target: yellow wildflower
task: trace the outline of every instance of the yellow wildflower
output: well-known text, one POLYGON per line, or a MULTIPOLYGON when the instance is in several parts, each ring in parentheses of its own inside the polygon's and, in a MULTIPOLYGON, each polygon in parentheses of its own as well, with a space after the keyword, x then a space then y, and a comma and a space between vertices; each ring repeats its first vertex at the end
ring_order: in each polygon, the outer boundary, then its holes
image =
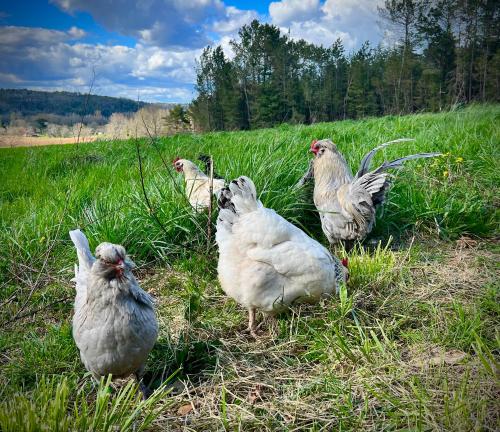
POLYGON ((465 160, 461 157, 457 157, 455 160, 456 163, 459 164, 463 162, 465 160))
POLYGON ((43 243, 46 239, 43 235, 39 240, 40 243, 43 243))
POLYGON ((449 171, 447 170, 446 169, 443 173, 443 177, 445 177, 445 178, 449 177, 449 171))

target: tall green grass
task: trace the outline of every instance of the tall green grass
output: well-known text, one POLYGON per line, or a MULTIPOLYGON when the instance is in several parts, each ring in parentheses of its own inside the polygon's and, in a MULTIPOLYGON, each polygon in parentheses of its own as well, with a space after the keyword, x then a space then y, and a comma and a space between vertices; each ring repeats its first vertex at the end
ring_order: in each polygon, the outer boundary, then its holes
POLYGON ((122 141, 36 148, 0 149, 0 170, 3 176, 0 191, 0 241, 4 246, 2 273, 6 270, 5 255, 24 261, 38 262, 49 242, 55 240, 54 257, 69 252, 67 230, 79 226, 85 230, 93 246, 104 240, 122 243, 140 260, 171 258, 200 248, 205 242, 205 215, 194 215, 183 197, 177 193, 170 176, 175 175, 177 188, 182 189, 182 178, 174 172, 167 174, 159 155, 169 164, 176 155, 195 161, 200 153, 212 154, 219 173, 230 179, 243 174, 254 179, 263 203, 322 239, 309 196, 292 188, 307 167, 310 156, 308 148, 311 139, 332 137, 355 170, 363 154, 379 143, 400 137, 413 137, 417 142, 396 144, 383 151, 375 161, 421 151, 440 151, 447 155, 435 161, 411 162, 399 173, 387 204, 378 220, 374 236, 396 235, 413 228, 452 238, 462 234, 491 235, 497 224, 499 133, 500 108, 496 106, 480 106, 454 112, 318 124, 311 126, 283 126, 264 130, 186 135, 158 139, 156 149, 149 141, 141 140, 146 190, 165 232, 155 221, 145 203, 140 184, 134 141, 122 141))
POLYGON ((113 396, 110 388, 111 376, 107 380, 102 379, 97 388, 95 400, 90 403, 88 399, 89 386, 81 385, 74 379, 65 378, 61 380, 42 378, 34 391, 28 394, 16 394, 10 399, 0 403, 0 427, 3 432, 71 431, 94 431, 105 432, 118 430, 123 431, 141 431, 146 430, 165 407, 165 403, 161 405, 157 403, 168 394, 163 387, 155 391, 151 397, 144 401, 137 385, 130 381, 113 396))
MULTIPOLYGON (((145 186, 156 219, 144 201, 134 140, 33 148, 0 149, 0 324, 1 381, 0 430, 36 430, 39 425, 87 430, 98 415, 109 416, 106 425, 144 427, 143 419, 159 414, 151 405, 129 421, 139 403, 132 384, 112 398, 84 387, 73 377, 85 375, 69 329, 74 289, 69 282, 76 256, 67 232, 77 226, 85 231, 93 248, 103 240, 124 244, 139 266, 139 276, 159 300, 160 336, 148 362, 147 379, 154 387, 179 368, 193 386, 200 383, 198 415, 193 421, 193 429, 297 430, 360 429, 431 429, 466 430, 496 421, 492 401, 498 350, 498 284, 493 281, 494 268, 488 251, 471 264, 481 282, 471 287, 435 279, 439 273, 441 246, 461 236, 494 237, 498 232, 498 173, 500 105, 472 107, 452 112, 297 126, 283 125, 273 129, 164 137, 154 143, 140 139, 145 186), (415 152, 438 151, 445 155, 434 160, 411 162, 395 175, 395 185, 371 235, 390 244, 368 251, 360 247, 351 252, 349 290, 319 307, 300 307, 270 326, 272 341, 264 348, 242 339, 240 333, 246 319, 243 312, 222 296, 216 282, 216 248, 206 251, 206 214, 195 214, 182 194, 183 178, 169 167, 176 155, 195 161, 200 153, 212 154, 217 172, 229 179, 245 174, 253 179, 263 202, 325 244, 308 188, 298 190, 294 186, 308 166, 311 139, 333 138, 355 171, 363 155, 379 143, 407 136, 417 141, 387 147, 374 163, 415 152), (469 357, 454 370, 438 369, 424 374, 417 362, 420 351, 427 355, 429 347, 463 351, 469 357), (434 247, 413 243, 411 249, 393 250, 399 239, 414 233, 434 239, 434 247), (263 403, 255 406, 247 402, 249 380, 266 383, 263 403), (265 391, 275 392, 272 400, 265 400, 265 391)), ((159 427, 173 427, 171 416, 159 427)))

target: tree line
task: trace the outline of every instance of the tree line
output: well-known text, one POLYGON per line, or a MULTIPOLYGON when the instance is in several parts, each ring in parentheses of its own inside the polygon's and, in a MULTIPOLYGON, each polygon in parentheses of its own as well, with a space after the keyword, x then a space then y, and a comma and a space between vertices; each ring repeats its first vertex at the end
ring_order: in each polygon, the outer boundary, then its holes
POLYGON ((23 89, 0 89, 0 115, 3 119, 7 119, 11 113, 15 113, 20 117, 30 116, 40 114, 49 114, 61 116, 67 116, 73 114, 79 116, 99 112, 103 117, 108 118, 112 113, 119 112, 125 113, 130 112, 135 112, 140 108, 147 105, 145 102, 139 102, 129 99, 61 91, 52 92, 23 89))
POLYGON ((205 48, 198 62, 196 88, 198 95, 189 108, 197 130, 227 130, 269 127, 283 122, 294 123, 310 123, 360 117, 442 110, 472 102, 500 101, 499 1, 492 0, 386 0, 379 12, 381 24, 398 39, 392 47, 373 47, 367 42, 354 52, 347 54, 341 40, 337 40, 329 47, 317 46, 302 40, 294 40, 273 25, 260 23, 256 20, 240 29, 237 39, 230 41, 235 56, 229 60, 220 46, 205 48))

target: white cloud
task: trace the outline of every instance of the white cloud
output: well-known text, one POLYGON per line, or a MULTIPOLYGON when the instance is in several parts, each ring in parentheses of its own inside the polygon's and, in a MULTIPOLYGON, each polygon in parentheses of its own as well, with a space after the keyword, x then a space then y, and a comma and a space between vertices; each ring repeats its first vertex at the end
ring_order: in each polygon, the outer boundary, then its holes
POLYGON ((316 0, 283 0, 269 4, 269 12, 272 23, 279 25, 284 32, 290 30, 291 36, 296 39, 303 39, 311 43, 329 46, 338 38, 342 40, 347 50, 359 48, 362 43, 367 40, 376 45, 382 39, 377 22, 377 6, 383 5, 383 0, 326 0, 323 4, 316 0))
POLYGON ((226 35, 227 36, 223 36, 218 42, 218 46, 219 44, 222 48, 224 53, 227 58, 232 59, 235 57, 235 54, 230 43, 233 38, 234 40, 234 37, 226 35))
POLYGON ((210 26, 210 29, 220 34, 235 33, 244 25, 249 24, 252 20, 260 18, 257 12, 253 10, 240 10, 232 6, 228 6, 225 10, 225 15, 222 19, 214 21, 210 26))
POLYGON ((19 77, 18 77, 14 74, 10 73, 6 73, 0 72, 0 82, 5 83, 16 84, 22 82, 19 77))
POLYGON ((151 102, 166 102, 170 101, 179 102, 188 102, 194 97, 194 93, 191 88, 181 87, 167 87, 142 85, 137 87, 121 84, 117 84, 110 81, 104 81, 97 87, 97 91, 105 90, 106 95, 110 94, 116 97, 122 97, 130 99, 151 102))
POLYGON ((382 4, 384 0, 283 0, 270 3, 268 16, 260 16, 255 10, 243 10, 225 4, 220 0, 66 0, 49 0, 64 11, 71 13, 79 11, 87 12, 106 29, 136 39, 135 47, 101 43, 93 44, 85 43, 87 34, 84 29, 75 26, 65 31, 30 27, 0 26, 0 86, 87 91, 93 66, 96 71, 95 91, 103 94, 136 98, 139 89, 142 100, 187 102, 194 96, 195 62, 206 45, 221 45, 227 58, 235 57, 229 41, 237 37, 237 30, 254 19, 270 22, 295 39, 302 39, 315 44, 329 46, 340 37, 347 50, 357 49, 366 39, 375 44, 382 40, 377 23, 377 6, 382 4))
POLYGON ((135 52, 136 56, 132 70, 130 75, 140 78, 150 78, 155 77, 160 79, 163 77, 170 78, 180 83, 190 84, 194 82, 196 78, 195 71, 195 59, 201 55, 202 50, 190 50, 179 52, 173 51, 169 51, 156 47, 145 46, 138 44, 135 48, 135 52))
POLYGON ((2 42, 0 48, 4 49, 8 47, 28 46, 35 47, 47 44, 55 44, 64 41, 68 39, 68 33, 62 31, 38 28, 15 26, 0 26, 0 39, 2 42))
POLYGON ((216 22, 216 31, 224 33, 235 31, 240 24, 252 19, 256 14, 252 11, 242 11, 234 7, 227 7, 221 0, 146 0, 142 1, 130 0, 50 0, 63 10, 70 13, 81 11, 90 13, 94 19, 108 30, 138 39, 141 43, 178 50, 200 48, 211 43, 213 39, 209 34, 216 22))
POLYGON ((271 2, 269 6, 269 12, 272 22, 278 25, 285 25, 294 22, 303 22, 314 18, 318 16, 320 12, 319 9, 319 0, 280 0, 282 1, 271 2))
POLYGON ((86 36, 86 32, 82 29, 76 27, 76 26, 72 26, 68 32, 68 34, 74 39, 80 39, 86 36))
MULTIPOLYGON (((322 45, 329 48, 337 39, 341 39, 345 48, 348 50, 353 49, 356 45, 357 39, 352 37, 349 33, 330 29, 329 26, 321 23, 309 21, 299 23, 295 22, 289 27, 290 35, 293 39, 303 39, 316 45, 322 45)), ((287 30, 283 28, 282 31, 287 30)))
POLYGON ((354 1, 350 0, 326 0, 322 7, 322 11, 329 17, 347 17, 353 14, 359 15, 368 13, 373 16, 377 16, 377 6, 383 6, 384 0, 358 0, 354 1))
POLYGON ((54 89, 59 88, 74 91, 85 91, 89 84, 92 68, 96 71, 95 89, 109 95, 121 95, 125 92, 137 94, 138 87, 150 89, 144 95, 157 101, 160 98, 183 98, 179 102, 188 102, 192 96, 192 89, 195 78, 195 59, 201 54, 201 50, 172 51, 148 45, 138 44, 134 47, 111 45, 80 43, 72 43, 70 32, 54 31, 40 28, 0 27, 0 38, 8 43, 0 44, 0 57, 3 65, 0 77, 0 86, 7 86, 54 89), (152 97, 154 88, 157 96, 152 97))

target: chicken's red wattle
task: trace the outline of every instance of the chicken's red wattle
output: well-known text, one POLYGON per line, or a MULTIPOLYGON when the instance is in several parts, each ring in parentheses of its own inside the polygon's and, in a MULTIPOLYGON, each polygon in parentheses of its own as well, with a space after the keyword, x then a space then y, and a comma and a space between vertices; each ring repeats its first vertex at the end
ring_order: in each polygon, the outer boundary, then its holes
POLYGON ((310 151, 313 152, 315 154, 317 154, 318 150, 316 147, 316 145, 318 141, 319 140, 314 140, 311 142, 310 151))

